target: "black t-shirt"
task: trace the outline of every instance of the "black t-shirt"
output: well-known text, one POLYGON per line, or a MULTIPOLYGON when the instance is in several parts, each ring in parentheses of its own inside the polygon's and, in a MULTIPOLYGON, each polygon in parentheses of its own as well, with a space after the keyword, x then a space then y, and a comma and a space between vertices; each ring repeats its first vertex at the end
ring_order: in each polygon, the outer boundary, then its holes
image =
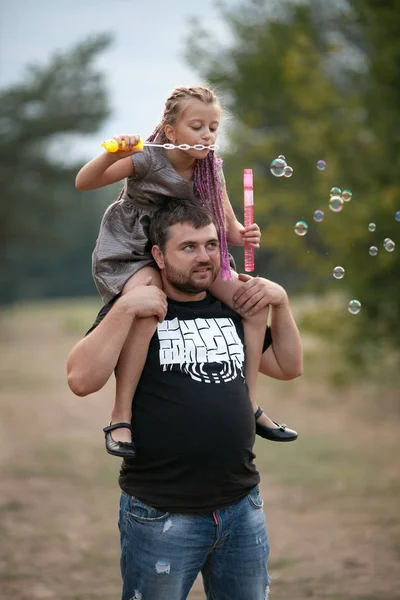
MULTIPOLYGON (((255 421, 244 376, 245 364, 242 321, 239 315, 208 294, 204 300, 193 302, 179 302, 169 299, 166 318, 158 327, 151 341, 145 366, 133 400, 132 424, 137 451, 136 459, 123 461, 119 479, 120 486, 126 492, 157 508, 184 513, 205 512, 229 505, 241 499, 259 482, 259 475, 253 462, 255 455, 252 450, 255 438, 255 421)), ((267 327, 264 350, 271 344, 271 334, 267 327)))

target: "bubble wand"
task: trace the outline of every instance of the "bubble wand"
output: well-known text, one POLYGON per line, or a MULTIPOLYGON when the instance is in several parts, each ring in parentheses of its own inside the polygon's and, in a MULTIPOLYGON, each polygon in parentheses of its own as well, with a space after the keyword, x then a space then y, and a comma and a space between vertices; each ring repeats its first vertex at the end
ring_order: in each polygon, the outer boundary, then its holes
MULTIPOLYGON (((246 227, 254 223, 254 209, 253 186, 253 174, 252 169, 244 169, 243 181, 244 191, 244 226, 246 227)), ((247 243, 244 243, 244 270, 247 272, 253 272, 255 267, 254 262, 254 248, 247 243)))
MULTIPOLYGON (((170 143, 159 144, 154 142, 144 142, 141 138, 137 144, 131 149, 143 149, 144 146, 159 147, 167 149, 176 149, 187 150, 191 149, 200 150, 198 151, 207 149, 214 150, 218 149, 217 145, 213 144, 206 146, 202 144, 197 144, 192 146, 187 144, 183 144, 177 145, 170 143)), ((120 149, 117 140, 113 139, 110 139, 103 142, 102 145, 105 148, 107 152, 112 153, 116 152, 120 149)), ((125 140, 122 140, 121 144, 123 152, 125 150, 125 140)))

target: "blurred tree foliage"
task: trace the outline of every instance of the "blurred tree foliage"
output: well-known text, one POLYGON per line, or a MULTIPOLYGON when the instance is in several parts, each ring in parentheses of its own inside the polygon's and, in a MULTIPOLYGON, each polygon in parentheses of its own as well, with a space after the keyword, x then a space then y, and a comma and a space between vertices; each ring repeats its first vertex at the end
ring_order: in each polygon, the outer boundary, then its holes
POLYGON ((31 67, 27 72, 23 82, 0 92, 0 180, 2 192, 0 199, 0 302, 4 303, 24 298, 95 293, 91 277, 90 264, 92 248, 96 238, 101 214, 105 206, 104 192, 90 192, 98 202, 91 202, 74 188, 75 175, 81 165, 74 165, 53 148, 63 135, 74 144, 73 135, 96 132, 109 112, 103 79, 93 66, 93 61, 110 43, 109 37, 103 35, 79 45, 68 52, 55 55, 47 67, 31 67))
MULTIPOLYGON (((400 223, 395 221, 395 214, 400 208, 400 15, 400 0, 353 0, 334 2, 327 0, 292 1, 247 0, 233 9, 220 2, 220 10, 227 27, 226 44, 214 39, 200 21, 193 21, 187 45, 187 58, 192 65, 221 95, 223 104, 233 116, 227 132, 228 141, 224 164, 231 200, 240 215, 242 208, 242 168, 253 168, 255 184, 255 215, 263 233, 262 248, 256 256, 257 272, 280 282, 293 291, 318 293, 341 291, 344 303, 343 320, 337 323, 338 329, 350 319, 355 336, 367 336, 375 344, 375 332, 399 346, 400 338, 400 223), (329 192, 332 186, 352 190, 353 197, 338 214, 328 208, 329 192), (270 162, 282 153, 294 170, 293 178, 274 178, 270 172, 270 162), (349 317, 346 308, 350 298, 358 298, 363 305, 361 318, 349 317), (306 220, 310 227, 306 236, 298 237, 293 233, 295 222, 306 220), (344 266, 347 275, 340 282, 332 278, 332 271, 336 265, 344 266), (387 236, 399 244, 394 252, 388 253, 382 246, 387 236), (313 211, 320 208, 326 213, 323 223, 313 222, 313 211), (367 251, 373 243, 380 249, 378 255, 372 258, 367 251), (323 158, 328 165, 324 171, 317 170, 316 162, 323 158), (376 223, 375 234, 368 230, 368 222, 376 223)), ((353 344, 358 354, 371 350, 366 343, 353 344)), ((242 253, 236 254, 238 264, 242 266, 242 253)))

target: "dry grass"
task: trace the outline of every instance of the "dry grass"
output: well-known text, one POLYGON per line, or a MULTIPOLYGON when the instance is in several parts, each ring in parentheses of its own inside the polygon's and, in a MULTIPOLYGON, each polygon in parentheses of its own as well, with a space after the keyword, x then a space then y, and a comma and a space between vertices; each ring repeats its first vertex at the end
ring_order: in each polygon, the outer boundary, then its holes
MULTIPOLYGON (((90 301, 85 303, 62 302, 23 307, 1 315, 0 417, 1 452, 0 527, 1 536, 0 565, 1 598, 16 600, 55 598, 59 600, 116 600, 120 597, 119 554, 116 520, 119 494, 116 481, 120 462, 103 452, 102 428, 108 419, 113 391, 113 381, 97 395, 83 399, 75 398, 67 387, 65 379, 65 360, 67 353, 91 321, 98 304, 90 301)), ((377 384, 365 381, 336 389, 327 383, 332 369, 332 355, 314 340, 306 339, 307 358, 304 377, 292 382, 280 382, 264 379, 259 382, 260 402, 273 418, 284 421, 299 430, 301 438, 294 444, 282 445, 256 441, 257 464, 262 474, 262 485, 272 553, 270 565, 273 600, 398 600, 400 587, 399 467, 397 441, 400 419, 398 393, 392 381, 377 384)), ((190 595, 190 600, 205 599, 199 580, 190 595)))

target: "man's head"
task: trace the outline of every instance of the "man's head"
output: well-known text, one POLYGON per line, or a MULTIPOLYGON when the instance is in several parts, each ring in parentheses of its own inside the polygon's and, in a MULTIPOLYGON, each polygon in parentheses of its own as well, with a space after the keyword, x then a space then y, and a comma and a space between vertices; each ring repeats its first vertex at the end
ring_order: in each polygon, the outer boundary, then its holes
POLYGON ((150 238, 153 243, 152 254, 160 269, 163 282, 179 292, 191 295, 199 294, 210 287, 218 275, 220 267, 220 256, 217 227, 215 219, 211 212, 198 202, 186 200, 171 199, 167 201, 163 207, 156 211, 152 217, 150 228, 150 238))

